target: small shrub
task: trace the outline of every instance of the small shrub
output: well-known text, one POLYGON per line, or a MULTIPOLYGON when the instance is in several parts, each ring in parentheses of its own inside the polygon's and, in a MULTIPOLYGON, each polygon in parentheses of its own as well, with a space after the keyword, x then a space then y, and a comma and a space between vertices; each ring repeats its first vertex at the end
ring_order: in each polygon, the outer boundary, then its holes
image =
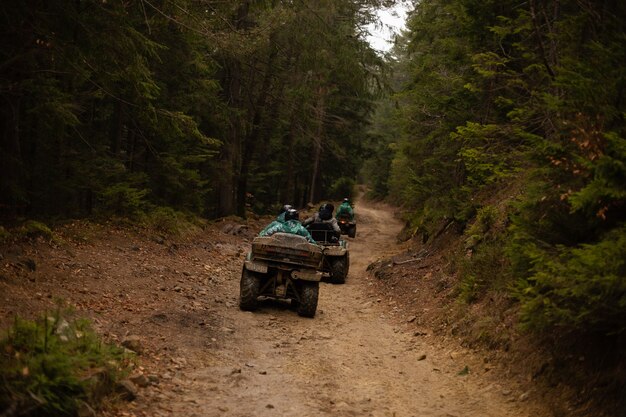
POLYGON ((120 348, 103 343, 93 331, 88 321, 80 320, 68 321, 58 313, 53 317, 44 317, 37 321, 28 321, 17 318, 5 337, 0 339, 0 414, 12 409, 20 410, 20 416, 51 415, 75 415, 79 406, 83 403, 87 403, 93 408, 98 408, 104 396, 112 393, 116 382, 125 375, 129 362, 120 348))
POLYGON ((460 299, 469 304, 474 302, 478 300, 480 295, 483 291, 484 283, 482 279, 478 278, 473 274, 466 274, 462 279, 459 285, 459 295, 460 299))
POLYGON ((355 183, 354 179, 346 177, 341 177, 334 182, 330 188, 330 198, 337 200, 348 197, 349 198, 353 196, 354 194, 355 183))
POLYGON ((523 253, 530 261, 531 268, 529 277, 519 279, 516 295, 521 303, 521 318, 524 325, 529 328, 542 330, 553 328, 558 328, 585 333, 601 332, 607 334, 621 334, 626 330, 626 225, 608 233, 597 242, 573 247, 559 246, 554 250, 529 242, 518 242, 512 246, 516 254, 523 253))
POLYGON ((53 238, 53 234, 50 228, 44 224, 40 222, 32 220, 27 221, 19 228, 18 233, 23 236, 30 238, 34 238, 41 237, 45 239, 49 240, 53 238))
POLYGON ((471 248, 475 246, 484 239, 485 234, 488 233, 496 221, 498 213, 496 208, 492 206, 486 206, 481 208, 477 211, 476 218, 473 224, 465 231, 466 241, 466 247, 471 248))
POLYGON ((170 235, 180 236, 189 233, 197 232, 200 228, 200 220, 193 216, 189 216, 181 212, 169 207, 157 207, 144 216, 144 223, 148 226, 154 229, 170 235))
POLYGON ((2 243, 9 240, 11 237, 11 233, 8 231, 2 226, 0 226, 0 243, 2 243))
POLYGON ((505 253, 504 245, 501 240, 487 242, 482 244, 474 250, 471 257, 465 257, 461 260, 459 269, 460 273, 459 295, 462 300, 468 303, 474 302, 480 299, 487 290, 507 290, 513 283, 511 268, 505 253))
POLYGON ((124 216, 131 215, 137 215, 143 212, 148 206, 146 198, 150 190, 145 189, 139 189, 124 183, 120 183, 107 187, 102 193, 100 197, 100 209, 105 216, 110 216, 111 214, 124 216))

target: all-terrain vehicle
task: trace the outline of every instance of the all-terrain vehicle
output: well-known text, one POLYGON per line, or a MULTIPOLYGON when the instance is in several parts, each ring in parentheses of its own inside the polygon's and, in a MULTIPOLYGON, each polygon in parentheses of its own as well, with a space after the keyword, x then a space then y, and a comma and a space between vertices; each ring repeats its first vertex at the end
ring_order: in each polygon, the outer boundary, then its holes
POLYGON ((291 300, 291 304, 296 306, 298 314, 305 317, 314 317, 317 308, 319 284, 323 276, 322 272, 324 260, 323 247, 308 242, 304 237, 293 234, 283 233, 277 233, 267 237, 255 237, 252 243, 252 249, 244 262, 240 286, 240 309, 248 311, 252 311, 258 308, 259 297, 266 297, 276 299, 291 300))
POLYGON ((349 254, 348 245, 346 241, 339 238, 330 223, 313 222, 305 226, 315 241, 323 247, 323 255, 322 269, 325 277, 328 277, 330 282, 340 284, 345 283, 349 268, 349 254))
POLYGON ((337 220, 339 226, 341 230, 341 234, 345 234, 354 239, 356 235, 356 222, 347 214, 344 215, 340 214, 337 220))

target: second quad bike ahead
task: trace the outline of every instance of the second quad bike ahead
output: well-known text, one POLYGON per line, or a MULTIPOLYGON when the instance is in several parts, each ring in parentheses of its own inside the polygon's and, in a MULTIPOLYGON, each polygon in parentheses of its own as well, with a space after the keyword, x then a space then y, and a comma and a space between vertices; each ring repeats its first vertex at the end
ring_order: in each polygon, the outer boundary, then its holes
POLYGON ((260 297, 289 300, 296 308, 299 315, 306 317, 315 317, 318 301, 319 283, 323 276, 324 255, 322 246, 309 243, 304 237, 287 233, 276 233, 268 237, 255 237, 252 243, 252 249, 244 263, 240 285, 240 309, 250 311, 257 309, 260 297))
POLYGON ((326 277, 328 277, 330 282, 340 284, 345 283, 349 269, 349 255, 348 244, 345 240, 339 239, 336 232, 332 229, 331 223, 321 223, 311 223, 306 226, 314 240, 323 247, 323 254, 322 271, 326 277))
POLYGON ((347 214, 343 215, 339 215, 337 221, 339 226, 341 230, 341 234, 345 234, 354 239, 356 235, 356 222, 350 218, 351 217, 347 214))

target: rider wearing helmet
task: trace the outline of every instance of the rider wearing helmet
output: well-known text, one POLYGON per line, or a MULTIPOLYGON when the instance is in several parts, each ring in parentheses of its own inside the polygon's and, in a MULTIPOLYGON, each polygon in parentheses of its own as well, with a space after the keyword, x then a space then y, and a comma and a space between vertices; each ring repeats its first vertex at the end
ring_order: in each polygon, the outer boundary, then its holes
POLYGON ((348 218, 350 222, 351 221, 354 221, 354 212, 352 208, 352 206, 348 198, 344 198, 343 202, 342 203, 339 207, 336 214, 336 219, 344 218, 348 218))
POLYGON ((299 220, 299 212, 292 208, 284 211, 284 220, 283 222, 276 220, 269 224, 264 230, 260 232, 259 236, 270 236, 276 233, 290 233, 305 237, 310 243, 316 243, 307 230, 302 225, 299 220))
POLYGON ((283 205, 276 220, 279 221, 285 221, 285 213, 289 210, 293 209, 293 208, 291 205, 287 204, 284 205, 283 205))
POLYGON ((334 205, 330 203, 326 203, 321 205, 319 211, 312 216, 303 221, 302 224, 305 226, 309 225, 313 223, 326 223, 330 224, 333 230, 339 235, 341 230, 335 218, 333 218, 334 205))
MULTIPOLYGON (((275 222, 285 223, 285 215, 287 211, 293 208, 290 204, 286 204, 281 207, 281 208, 275 220, 275 222)), ((261 231, 261 233, 265 232, 269 227, 273 225, 274 222, 272 222, 261 231)))

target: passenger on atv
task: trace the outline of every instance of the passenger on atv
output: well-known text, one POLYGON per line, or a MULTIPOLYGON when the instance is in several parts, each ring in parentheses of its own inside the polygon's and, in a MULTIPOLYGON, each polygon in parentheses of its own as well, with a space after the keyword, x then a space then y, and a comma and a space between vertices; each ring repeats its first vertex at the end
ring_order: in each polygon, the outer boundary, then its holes
POLYGON ((329 225, 321 228, 323 230, 331 230, 337 233, 335 234, 328 234, 328 236, 324 235, 324 241, 330 241, 333 236, 337 236, 335 242, 337 242, 341 232, 341 230, 336 220, 333 216, 334 207, 331 203, 321 204, 319 211, 312 216, 303 221, 302 225, 306 227, 310 231, 314 229, 311 225, 316 224, 315 229, 320 230, 319 224, 329 225))
POLYGON ((285 221, 274 221, 257 237, 253 238, 251 250, 246 257, 242 270, 239 305, 242 310, 253 311, 259 307, 260 298, 266 298, 290 301, 291 305, 295 307, 300 316, 309 317, 314 317, 318 303, 319 283, 324 276, 324 247, 319 245, 313 240, 308 232, 298 221, 298 214, 296 210, 290 209, 285 212, 285 221))
POLYGON ((316 242, 312 237, 308 230, 299 222, 299 214, 297 210, 290 208, 284 214, 284 223, 277 219, 271 223, 258 234, 262 237, 270 236, 276 233, 290 233, 305 237, 309 243, 317 244, 316 242))
POLYGON ((286 213, 294 207, 290 206, 292 205, 286 204, 282 206, 278 216, 277 216, 276 220, 279 221, 284 222, 286 213))
POLYGON ((332 283, 344 283, 348 274, 349 266, 349 253, 346 241, 340 239, 340 229, 335 218, 332 216, 334 207, 330 204, 325 204, 320 207, 319 213, 307 219, 303 222, 317 243, 323 247, 324 256, 322 266, 322 270, 332 283))
POLYGON ((286 204, 281 207, 281 208, 279 213, 274 222, 273 222, 269 224, 260 232, 260 236, 264 236, 264 233, 271 227, 275 227, 274 223, 277 222, 283 223, 286 221, 285 218, 286 212, 294 208, 290 204, 286 204))

